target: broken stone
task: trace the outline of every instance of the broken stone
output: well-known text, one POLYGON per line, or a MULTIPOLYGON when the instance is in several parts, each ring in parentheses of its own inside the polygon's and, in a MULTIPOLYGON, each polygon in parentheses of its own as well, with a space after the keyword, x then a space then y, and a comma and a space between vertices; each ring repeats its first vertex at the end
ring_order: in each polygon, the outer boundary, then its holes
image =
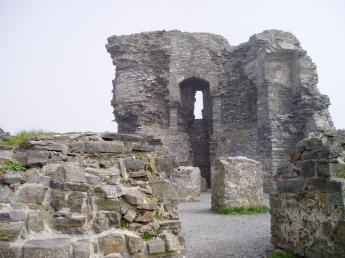
POLYGON ((19 162, 25 166, 29 167, 36 166, 42 166, 48 162, 50 154, 49 151, 30 151, 20 152, 21 151, 14 153, 14 158, 19 162))
POLYGON ((45 186, 36 184, 24 184, 17 192, 17 201, 20 202, 27 203, 31 203, 42 204, 43 201, 45 196, 46 188, 45 186))
POLYGON ((24 227, 24 222, 14 222, 8 223, 0 223, 0 241, 15 241, 19 236, 21 232, 24 227))
POLYGON ((144 170, 145 168, 145 162, 142 160, 134 158, 129 157, 124 159, 124 163, 127 171, 135 171, 144 170))
POLYGON ((170 180, 162 179, 158 179, 160 180, 155 180, 150 182, 150 185, 152 189, 153 194, 159 196, 163 200, 178 201, 179 199, 179 186, 175 183, 168 181, 170 180))
POLYGON ((101 250, 103 251, 104 255, 107 255, 111 253, 122 253, 124 250, 124 245, 123 236, 120 234, 112 233, 114 234, 109 234, 98 238, 98 243, 101 250))
POLYGON ((44 220, 41 211, 32 211, 28 214, 27 227, 30 233, 31 232, 40 232, 44 230, 44 220))
POLYGON ((54 239, 48 239, 30 240, 25 243, 23 248, 23 252, 24 258, 31 258, 35 257, 46 258, 72 258, 70 250, 71 248, 70 239, 56 238, 54 239))
POLYGON ((135 219, 136 215, 136 213, 133 209, 129 209, 125 215, 124 214, 124 219, 125 219, 130 222, 131 222, 135 219))
POLYGON ((98 141, 96 142, 87 142, 85 146, 85 151, 89 153, 122 153, 126 152, 126 149, 123 143, 115 142, 98 141))
POLYGON ((223 207, 233 208, 238 207, 257 207, 262 205, 263 195, 263 179, 262 166, 260 162, 244 157, 230 157, 226 158, 219 158, 216 163, 215 173, 213 178, 212 193, 212 209, 223 207))
POLYGON ((152 222, 154 219, 155 212, 147 211, 146 211, 142 214, 144 215, 138 216, 135 220, 136 222, 147 223, 152 222))
POLYGON ((69 163, 62 163, 57 169, 51 178, 55 181, 65 182, 69 182, 86 183, 85 172, 81 167, 75 164, 69 163))
POLYGON ((165 233, 162 235, 165 242, 165 246, 167 251, 171 252, 172 251, 180 251, 181 249, 181 247, 178 238, 173 234, 169 233, 165 233))
POLYGON ((83 227, 86 221, 86 220, 85 216, 58 216, 55 215, 52 219, 52 227, 59 231, 60 231, 67 234, 81 234, 85 231, 83 227))
POLYGON ((107 199, 99 198, 95 200, 96 205, 99 210, 111 211, 115 211, 119 212, 121 208, 119 200, 115 199, 107 199))
POLYGON ((121 185, 104 185, 100 186, 96 186, 95 188, 95 192, 97 193, 100 193, 105 197, 109 199, 113 198, 117 198, 122 196, 126 194, 127 192, 127 188, 126 188, 121 185))
POLYGON ((109 228, 109 219, 103 214, 98 213, 94 219, 92 227, 93 227, 93 229, 96 233, 100 233, 109 228))
POLYGON ((73 257, 76 258, 88 258, 90 257, 90 253, 89 240, 87 239, 85 240, 80 240, 72 244, 73 246, 73 257))
POLYGON ((127 192, 123 197, 125 201, 132 205, 139 205, 147 202, 145 197, 140 190, 131 188, 132 189, 128 189, 127 192))
POLYGON ((148 247, 150 254, 164 253, 165 251, 165 244, 164 240, 157 238, 158 239, 154 239, 147 242, 148 247))
POLYGON ((134 236, 126 235, 126 239, 127 243, 128 251, 132 254, 142 253, 144 249, 144 244, 143 240, 139 237, 134 236))
POLYGON ((85 200, 86 196, 84 193, 78 192, 72 192, 72 193, 68 195, 67 202, 67 206, 72 212, 76 212, 80 213, 82 212, 83 204, 85 200))

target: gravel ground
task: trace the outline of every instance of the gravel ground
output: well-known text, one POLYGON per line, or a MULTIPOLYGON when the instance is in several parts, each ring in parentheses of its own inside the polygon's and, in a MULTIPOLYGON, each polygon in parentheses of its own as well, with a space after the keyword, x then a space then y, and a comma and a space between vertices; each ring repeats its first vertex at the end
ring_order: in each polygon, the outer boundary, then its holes
POLYGON ((200 202, 179 203, 179 212, 186 244, 187 258, 227 258, 231 257, 236 258, 254 258, 261 257, 265 250, 271 249, 270 238, 270 214, 258 215, 239 216, 219 215, 212 213, 210 209, 211 193, 202 193, 200 202))

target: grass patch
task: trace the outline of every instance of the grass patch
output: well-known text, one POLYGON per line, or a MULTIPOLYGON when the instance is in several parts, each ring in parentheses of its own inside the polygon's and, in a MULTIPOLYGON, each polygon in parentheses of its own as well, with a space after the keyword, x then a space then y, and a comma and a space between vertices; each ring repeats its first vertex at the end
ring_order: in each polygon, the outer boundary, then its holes
POLYGON ((0 141, 0 145, 11 146, 18 146, 22 143, 36 137, 44 135, 49 135, 50 133, 39 130, 33 130, 29 131, 22 131, 12 138, 6 141, 0 141))
POLYGON ((121 219, 120 222, 120 227, 123 228, 128 229, 129 225, 129 222, 124 219, 121 219))
POLYGON ((142 234, 141 235, 142 238, 146 241, 151 240, 153 238, 153 234, 151 232, 147 231, 142 234))
POLYGON ((215 213, 222 215, 245 215, 262 214, 267 213, 269 212, 269 208, 265 206, 260 206, 258 207, 251 207, 247 208, 243 207, 235 208, 217 208, 215 211, 215 213))
POLYGON ((269 256, 269 258, 297 258, 301 257, 295 254, 291 251, 286 251, 288 252, 280 253, 274 253, 269 256))
POLYGON ((136 158, 145 162, 148 162, 149 159, 148 159, 147 155, 143 152, 136 152, 135 154, 136 158))
POLYGON ((157 210, 154 217, 158 220, 164 220, 165 219, 163 215, 164 214, 162 214, 158 211, 157 210))
POLYGON ((17 162, 8 161, 6 162, 2 165, 2 167, 3 169, 13 171, 19 171, 23 169, 23 165, 17 162))
POLYGON ((153 172, 148 172, 147 176, 146 176, 149 181, 152 181, 156 179, 156 174, 153 172))
POLYGON ((338 178, 342 178, 345 179, 345 171, 340 172, 336 173, 336 177, 338 178))

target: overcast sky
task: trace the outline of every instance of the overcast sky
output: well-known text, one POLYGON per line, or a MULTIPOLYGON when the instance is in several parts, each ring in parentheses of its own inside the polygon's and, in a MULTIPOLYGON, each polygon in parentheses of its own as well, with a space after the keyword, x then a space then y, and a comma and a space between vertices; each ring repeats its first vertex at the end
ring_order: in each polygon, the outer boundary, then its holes
POLYGON ((106 38, 112 35, 129 34, 143 31, 176 29, 192 32, 208 32, 222 35, 233 45, 237 45, 248 40, 250 36, 266 29, 280 29, 294 33, 318 67, 320 91, 330 97, 332 103, 330 111, 337 128, 345 128, 345 120, 343 116, 345 104, 345 65, 345 1, 291 0, 282 1, 276 0, 207 0, 136 0, 96 0, 92 1, 62 0, 0 0, 0 127, 12 133, 25 129, 40 129, 57 132, 78 131, 115 131, 116 127, 110 103, 112 96, 112 79, 114 79, 115 69, 105 48, 106 38))

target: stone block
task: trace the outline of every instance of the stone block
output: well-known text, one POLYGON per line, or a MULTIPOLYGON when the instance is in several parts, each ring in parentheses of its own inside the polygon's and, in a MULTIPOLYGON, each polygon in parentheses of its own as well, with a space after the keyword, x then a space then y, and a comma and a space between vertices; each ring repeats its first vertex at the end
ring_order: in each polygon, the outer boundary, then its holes
POLYGON ((96 193, 99 193, 103 195, 104 197, 109 199, 113 198, 117 198, 122 196, 126 194, 128 189, 121 185, 102 185, 100 186, 96 186, 94 190, 95 190, 96 193))
POLYGON ((313 150, 303 152, 301 158, 302 160, 317 159, 315 160, 326 159, 331 159, 336 158, 342 155, 342 149, 340 146, 332 145, 330 146, 323 146, 315 148, 311 149, 313 150))
POLYGON ((280 180, 276 182, 279 192, 286 192, 295 193, 299 192, 304 191, 305 181, 304 179, 300 178, 295 178, 297 179, 292 179, 280 180))
POLYGON ((53 228, 61 232, 68 234, 80 234, 84 233, 84 226, 86 222, 86 218, 84 215, 78 216, 74 216, 66 215, 68 216, 62 215, 54 215, 54 216, 51 223, 53 228))
POLYGON ((164 172, 168 177, 172 177, 173 173, 173 165, 174 159, 172 158, 155 158, 155 164, 156 170, 159 174, 160 173, 164 172))
POLYGON ((208 189, 207 181, 206 178, 202 177, 201 178, 201 186, 200 191, 202 192, 206 192, 208 189))
POLYGON ((89 258, 90 256, 90 251, 89 240, 87 239, 83 240, 80 240, 74 243, 73 244, 73 257, 76 258, 89 258))
POLYGON ((26 258, 31 258, 35 257, 40 258, 72 258, 71 253, 71 244, 69 239, 57 238, 53 239, 48 239, 30 240, 25 243, 23 249, 23 257, 26 258))
POLYGON ((153 221, 154 220, 155 212, 153 211, 145 211, 143 214, 138 216, 135 220, 137 222, 144 223, 148 223, 153 221))
POLYGON ((0 241, 16 241, 19 236, 21 232, 24 227, 24 222, 9 222, 11 223, 6 222, 2 222, 1 224, 0 222, 0 241))
POLYGON ((40 232, 44 230, 44 219, 43 215, 41 211, 32 211, 28 214, 27 225, 28 230, 31 234, 31 232, 40 232))
POLYGON ((212 208, 214 209, 222 207, 227 207, 231 208, 238 207, 254 207, 262 205, 263 195, 263 177, 262 166, 260 162, 244 157, 229 157, 227 158, 219 158, 216 162, 215 171, 213 179, 212 192, 212 208))
POLYGON ((0 202, 5 203, 9 202, 9 201, 11 198, 13 194, 13 192, 11 188, 7 186, 0 183, 0 202))
POLYGON ((310 180, 310 185, 311 183, 312 187, 318 191, 326 193, 342 193, 344 190, 345 192, 345 180, 334 178, 329 179, 321 178, 315 178, 310 180))
POLYGON ((153 194, 158 196, 163 200, 175 201, 179 201, 179 188, 178 184, 177 184, 165 179, 160 179, 149 182, 152 189, 153 194))
POLYGON ((105 214, 107 215, 107 216, 111 225, 118 227, 120 226, 121 220, 121 214, 118 212, 109 212, 105 214))
POLYGON ((150 255, 151 254, 164 253, 165 251, 165 244, 164 240, 157 238, 158 239, 154 239, 147 242, 148 247, 150 255))
POLYGON ((11 242, 0 241, 0 258, 22 258, 22 245, 21 243, 17 243, 15 244, 11 242))
POLYGON ((7 211, 4 211, 0 212, 0 222, 12 222, 25 221, 26 219, 26 213, 24 211, 18 210, 11 210, 7 211))
POLYGON ((132 254, 142 253, 144 249, 144 241, 139 237, 128 235, 126 235, 126 239, 128 251, 132 254))
POLYGON ((180 166, 179 168, 174 171, 173 176, 174 182, 176 182, 179 187, 179 201, 198 201, 200 198, 201 184, 201 180, 200 169, 196 167, 186 166, 180 166))
POLYGON ((125 195, 123 197, 125 201, 132 205, 136 206, 142 204, 147 203, 147 201, 144 195, 140 190, 136 189, 129 189, 125 195))
POLYGON ((301 164, 301 175, 304 177, 312 177, 316 176, 316 162, 313 160, 303 160, 301 164))
POLYGON ((37 151, 33 150, 31 151, 27 150, 29 151, 19 151, 14 154, 14 158, 19 162, 25 166, 29 167, 36 166, 41 166, 45 165, 48 161, 50 156, 50 152, 48 151, 37 151))
POLYGON ((99 213, 99 215, 98 213, 94 219, 92 226, 93 230, 97 233, 100 233, 104 231, 109 228, 109 219, 103 214, 99 213))
POLYGON ((93 142, 87 142, 85 146, 85 151, 88 153, 122 153, 126 152, 126 149, 123 143, 108 141, 97 141, 93 142))
POLYGON ((82 211, 83 205, 85 201, 86 197, 86 194, 81 192, 73 192, 69 194, 67 198, 67 207, 73 212, 81 213, 82 211))
POLYGON ((16 193, 18 202, 29 203, 42 204, 43 201, 45 196, 46 188, 45 186, 36 184, 24 184, 23 186, 19 188, 19 189, 16 193))
POLYGON ((124 242, 123 237, 121 234, 117 234, 115 233, 113 234, 109 234, 98 238, 98 243, 100 248, 104 254, 105 255, 107 255, 111 253, 123 253, 124 249, 124 242))
POLYGON ((110 211, 115 211, 119 212, 121 208, 119 200, 115 199, 107 199, 99 198, 95 200, 96 205, 99 210, 110 211))
POLYGON ((124 220, 125 219, 129 222, 133 222, 133 220, 134 220, 136 216, 136 212, 132 209, 131 210, 130 208, 124 216, 124 220))
POLYGON ((145 138, 143 136, 134 134, 124 134, 120 133, 106 132, 101 135, 101 137, 105 140, 111 141, 112 140, 122 141, 137 142, 144 142, 145 140, 145 138))
POLYGON ((181 249, 181 247, 178 239, 177 236, 171 233, 165 233, 162 235, 165 242, 165 244, 166 250, 170 252, 175 251, 180 251, 181 249))
POLYGON ((55 172, 52 176, 52 180, 59 182, 71 182, 82 183, 86 183, 85 172, 86 171, 79 166, 79 165, 71 163, 63 163, 57 168, 55 172))
POLYGON ((128 157, 130 158, 126 158, 123 160, 127 171, 135 171, 144 170, 145 168, 145 162, 142 160, 134 158, 128 157))

